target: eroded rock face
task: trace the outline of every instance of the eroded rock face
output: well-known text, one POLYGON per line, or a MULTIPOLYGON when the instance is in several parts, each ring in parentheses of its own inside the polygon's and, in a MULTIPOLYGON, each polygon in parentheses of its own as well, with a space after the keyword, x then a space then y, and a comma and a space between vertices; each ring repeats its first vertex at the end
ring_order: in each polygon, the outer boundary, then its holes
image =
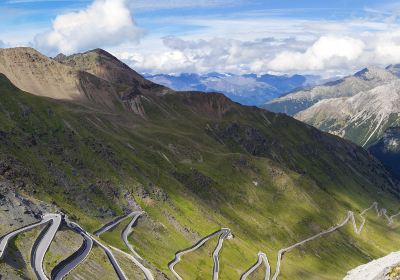
POLYGON ((6 75, 11 81, 15 85, 22 90, 31 92, 37 95, 49 97, 57 99, 65 99, 69 100, 77 98, 81 95, 78 87, 76 86, 78 78, 78 72, 73 70, 69 67, 61 64, 54 60, 52 60, 33 49, 29 48, 15 48, 11 49, 0 49, 0 72, 6 75))
POLYGON ((386 130, 383 137, 375 144, 369 148, 369 151, 385 165, 396 177, 400 178, 400 127, 394 127, 386 130))
POLYGON ((125 109, 132 111, 137 115, 144 116, 144 110, 140 102, 140 96, 148 94, 153 95, 163 95, 171 90, 147 80, 106 51, 99 49, 80 54, 69 56, 61 54, 52 59, 31 48, 12 48, 10 49, 0 49, 0 71, 18 88, 36 95, 61 100, 78 101, 84 104, 93 105, 109 111, 115 111, 125 104, 125 109), (134 96, 130 95, 134 91, 134 96))

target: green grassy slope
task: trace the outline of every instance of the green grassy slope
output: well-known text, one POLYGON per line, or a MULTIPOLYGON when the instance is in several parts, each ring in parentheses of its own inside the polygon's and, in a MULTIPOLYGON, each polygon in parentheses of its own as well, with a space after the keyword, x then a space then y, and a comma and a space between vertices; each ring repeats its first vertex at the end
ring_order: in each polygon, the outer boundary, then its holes
MULTIPOLYGON (((20 91, 10 84, 4 76, 0 76, 0 175, 6 179, 14 181, 20 192, 57 205, 86 229, 92 231, 111 218, 135 206, 130 197, 147 212, 147 216, 140 220, 130 240, 152 267, 172 278, 167 266, 176 251, 188 247, 201 237, 223 227, 230 227, 236 238, 226 241, 220 257, 221 263, 220 279, 238 279, 241 273, 256 261, 258 251, 265 251, 273 263, 278 250, 305 238, 342 220, 349 209, 358 211, 377 201, 392 211, 398 211, 398 190, 383 168, 362 149, 346 141, 324 133, 286 116, 236 104, 219 94, 180 93, 157 96, 147 95, 140 98, 146 117, 137 116, 130 112, 111 113, 38 97, 20 91)), ((339 279, 352 267, 396 249, 397 232, 370 214, 367 228, 360 237, 354 235, 349 227, 284 256, 281 279, 339 279)), ((207 245, 204 249, 184 258, 177 270, 188 279, 197 279, 203 270, 212 267, 209 250, 214 245, 207 245)), ((121 247, 121 242, 106 234, 104 240, 117 247, 121 247)))

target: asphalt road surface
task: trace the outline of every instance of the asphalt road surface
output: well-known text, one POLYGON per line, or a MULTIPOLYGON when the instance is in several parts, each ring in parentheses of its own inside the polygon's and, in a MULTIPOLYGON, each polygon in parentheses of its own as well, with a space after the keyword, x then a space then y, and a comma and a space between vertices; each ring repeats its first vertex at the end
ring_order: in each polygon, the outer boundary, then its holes
POLYGON ((202 246, 208 241, 215 236, 221 234, 220 238, 216 248, 213 253, 214 264, 213 273, 213 278, 215 274, 214 272, 219 270, 219 264, 218 262, 216 266, 214 261, 218 261, 218 255, 220 248, 218 247, 222 247, 222 242, 220 246, 221 235, 222 236, 222 235, 226 236, 223 238, 228 238, 227 232, 228 230, 230 235, 230 230, 228 229, 223 228, 223 229, 217 231, 201 239, 192 246, 176 253, 174 258, 168 265, 168 266, 170 270, 178 280, 183 280, 181 276, 174 270, 175 265, 181 261, 181 257, 185 254, 192 252, 198 249, 202 246), (215 260, 214 255, 217 254, 217 258, 215 260))
POLYGON ((43 280, 49 280, 43 270, 43 263, 44 257, 59 228, 61 223, 62 219, 61 215, 57 214, 49 214, 45 217, 50 219, 50 220, 46 228, 42 232, 39 237, 36 241, 32 248, 31 259, 31 264, 34 272, 38 279, 43 280))
POLYGON ((128 236, 132 233, 134 224, 135 224, 138 219, 143 213, 144 212, 133 212, 133 217, 131 221, 125 228, 122 232, 121 236, 126 246, 128 247, 132 254, 132 258, 131 259, 142 271, 145 276, 146 280, 154 280, 154 278, 150 270, 145 267, 140 261, 142 259, 139 254, 135 251, 133 247, 128 240, 128 236))
POLYGON ((71 222, 67 221, 67 225, 73 230, 79 234, 83 237, 83 242, 81 247, 76 252, 66 259, 60 263, 52 270, 51 275, 53 280, 61 280, 86 259, 90 253, 93 246, 93 241, 89 234, 84 231, 78 224, 71 222))

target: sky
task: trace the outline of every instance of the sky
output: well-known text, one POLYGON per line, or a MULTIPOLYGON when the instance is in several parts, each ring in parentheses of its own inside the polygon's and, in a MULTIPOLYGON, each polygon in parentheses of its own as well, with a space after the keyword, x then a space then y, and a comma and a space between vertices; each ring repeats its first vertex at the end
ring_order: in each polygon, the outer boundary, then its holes
POLYGON ((102 48, 110 52, 139 72, 176 74, 186 72, 200 73, 217 72, 231 73, 316 74, 327 77, 348 74, 368 66, 377 66, 381 67, 400 62, 400 1, 342 0, 331 1, 295 0, 105 0, 0 0, 0 47, 30 46, 47 55, 54 56, 60 52, 68 55, 96 48, 102 48))

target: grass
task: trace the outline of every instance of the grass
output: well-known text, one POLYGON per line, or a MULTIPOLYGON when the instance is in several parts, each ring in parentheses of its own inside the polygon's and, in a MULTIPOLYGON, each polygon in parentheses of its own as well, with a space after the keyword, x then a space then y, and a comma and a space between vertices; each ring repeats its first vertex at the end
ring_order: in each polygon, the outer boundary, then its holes
MULTIPOLYGON (((393 212, 398 210, 397 192, 389 181, 387 173, 364 150, 333 136, 329 136, 290 118, 232 104, 216 95, 176 95, 160 97, 152 96, 142 102, 148 116, 145 120, 126 112, 114 115, 68 103, 57 102, 20 92, 5 81, 0 81, 0 133, 0 158, 3 162, 12 161, 13 174, 25 182, 22 190, 25 194, 55 205, 90 232, 136 204, 141 206, 148 216, 141 218, 129 239, 138 252, 153 268, 172 278, 167 266, 177 250, 189 247, 200 238, 222 227, 229 227, 235 236, 234 240, 227 240, 221 253, 220 279, 236 279, 255 262, 259 251, 267 252, 274 270, 277 251, 281 248, 293 244, 341 221, 349 210, 360 211, 376 200, 393 212), (135 202, 125 199, 127 193, 131 194, 135 202)), ((370 217, 365 233, 358 237, 347 228, 286 254, 283 262, 281 279, 341 279, 350 268, 392 251, 394 242, 399 236, 395 230, 370 217)), ((211 262, 208 245, 199 251, 187 255, 178 268, 181 274, 192 280, 208 274, 211 262)), ((114 273, 102 252, 96 247, 89 259, 74 272, 84 277, 109 279, 114 273)), ((126 221, 114 231, 101 236, 106 243, 127 251, 119 236, 126 221)), ((60 256, 52 252, 47 257, 49 263, 57 262, 60 256)))
POLYGON ((80 279, 97 279, 106 280, 116 276, 115 272, 113 268, 109 262, 107 257, 100 247, 94 246, 91 252, 86 260, 75 269, 71 273, 64 278, 68 280, 79 278, 80 279))
POLYGON ((62 261, 71 255, 80 248, 83 241, 83 239, 72 231, 64 228, 60 228, 62 229, 58 231, 45 256, 44 263, 44 270, 46 274, 50 276, 53 268, 62 261))

